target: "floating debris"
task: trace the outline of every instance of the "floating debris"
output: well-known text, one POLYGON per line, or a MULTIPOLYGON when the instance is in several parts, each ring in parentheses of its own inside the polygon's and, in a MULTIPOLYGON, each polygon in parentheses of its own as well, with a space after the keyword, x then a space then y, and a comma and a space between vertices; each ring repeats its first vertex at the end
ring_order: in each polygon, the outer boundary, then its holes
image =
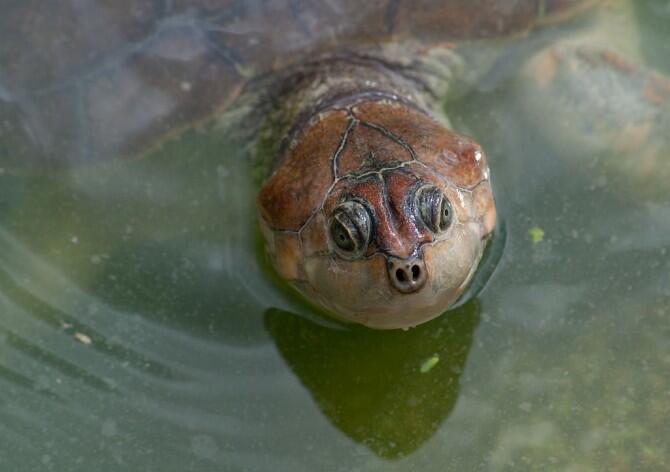
POLYGON ((543 229, 537 226, 536 226, 529 228, 528 233, 531 238, 532 242, 535 244, 542 242, 544 238, 545 233, 543 229))
POLYGON ((92 340, 89 336, 85 334, 80 332, 76 332, 74 335, 75 339, 86 345, 88 345, 92 344, 92 340))
POLYGON ((434 354, 423 362, 420 367, 420 372, 422 373, 426 373, 428 372, 436 366, 439 361, 439 358, 438 354, 434 354))

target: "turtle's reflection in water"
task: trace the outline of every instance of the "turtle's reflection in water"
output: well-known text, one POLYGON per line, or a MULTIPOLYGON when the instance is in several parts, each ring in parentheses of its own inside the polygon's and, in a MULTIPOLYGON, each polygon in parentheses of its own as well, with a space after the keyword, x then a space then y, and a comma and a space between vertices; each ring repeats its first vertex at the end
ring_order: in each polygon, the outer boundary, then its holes
POLYGON ((265 312, 265 324, 284 360, 308 389, 321 410, 335 426, 352 439, 365 445, 379 456, 388 459, 396 459, 412 453, 431 437, 454 407, 459 391, 459 380, 472 344, 474 330, 479 322, 479 305, 475 299, 468 303, 434 320, 407 331, 376 331, 356 326, 347 326, 341 330, 334 330, 285 311, 270 309, 265 312))

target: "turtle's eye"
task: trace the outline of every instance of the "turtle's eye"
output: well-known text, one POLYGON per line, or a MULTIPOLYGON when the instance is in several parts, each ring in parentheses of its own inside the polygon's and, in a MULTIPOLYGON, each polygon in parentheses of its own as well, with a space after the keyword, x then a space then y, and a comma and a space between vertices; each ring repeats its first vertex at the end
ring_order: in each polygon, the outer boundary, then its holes
POLYGON ((448 199, 441 190, 432 185, 424 185, 417 190, 415 198, 415 203, 419 216, 423 222, 429 229, 435 233, 444 231, 450 226, 452 219, 452 208, 448 199))
POLYGON ((342 256, 347 258, 351 258, 359 256, 364 252, 369 242, 371 231, 371 219, 367 210, 361 203, 354 201, 349 201, 339 205, 334 211, 330 224, 330 237, 342 256))

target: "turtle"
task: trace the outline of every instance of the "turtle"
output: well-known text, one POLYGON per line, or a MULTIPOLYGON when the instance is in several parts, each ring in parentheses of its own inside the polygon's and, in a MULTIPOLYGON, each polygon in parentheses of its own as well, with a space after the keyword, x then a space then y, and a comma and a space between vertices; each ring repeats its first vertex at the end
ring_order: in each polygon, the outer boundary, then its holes
MULTIPOLYGON (((475 139, 453 129, 443 105, 447 97, 457 96, 490 76, 490 70, 502 63, 498 54, 476 52, 479 44, 494 38, 531 44, 530 52, 542 48, 531 41, 532 30, 592 12, 598 0, 460 0, 411 2, 395 0, 317 2, 313 0, 106 0, 91 2, 65 1, 45 7, 35 0, 5 5, 0 25, 0 165, 5 172, 35 172, 140 155, 178 133, 221 114, 231 114, 248 138, 263 176, 257 199, 259 227, 275 271, 310 302, 338 319, 380 329, 410 328, 440 315, 459 300, 473 278, 497 224, 496 208, 486 153, 475 139)), ((659 79, 651 105, 657 111, 667 99, 664 81, 659 79)), ((545 60, 532 61, 527 75, 542 83, 545 60)))

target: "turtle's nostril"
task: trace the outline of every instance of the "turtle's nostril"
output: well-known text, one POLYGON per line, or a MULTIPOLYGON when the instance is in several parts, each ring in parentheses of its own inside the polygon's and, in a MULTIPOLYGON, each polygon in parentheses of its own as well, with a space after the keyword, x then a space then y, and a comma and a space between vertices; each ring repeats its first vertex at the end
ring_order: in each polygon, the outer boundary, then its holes
POLYGON ((391 283, 394 288, 402 293, 410 293, 415 292, 422 288, 426 281, 427 272, 425 264, 421 258, 400 259, 394 258, 389 258, 388 263, 388 270, 391 283))

